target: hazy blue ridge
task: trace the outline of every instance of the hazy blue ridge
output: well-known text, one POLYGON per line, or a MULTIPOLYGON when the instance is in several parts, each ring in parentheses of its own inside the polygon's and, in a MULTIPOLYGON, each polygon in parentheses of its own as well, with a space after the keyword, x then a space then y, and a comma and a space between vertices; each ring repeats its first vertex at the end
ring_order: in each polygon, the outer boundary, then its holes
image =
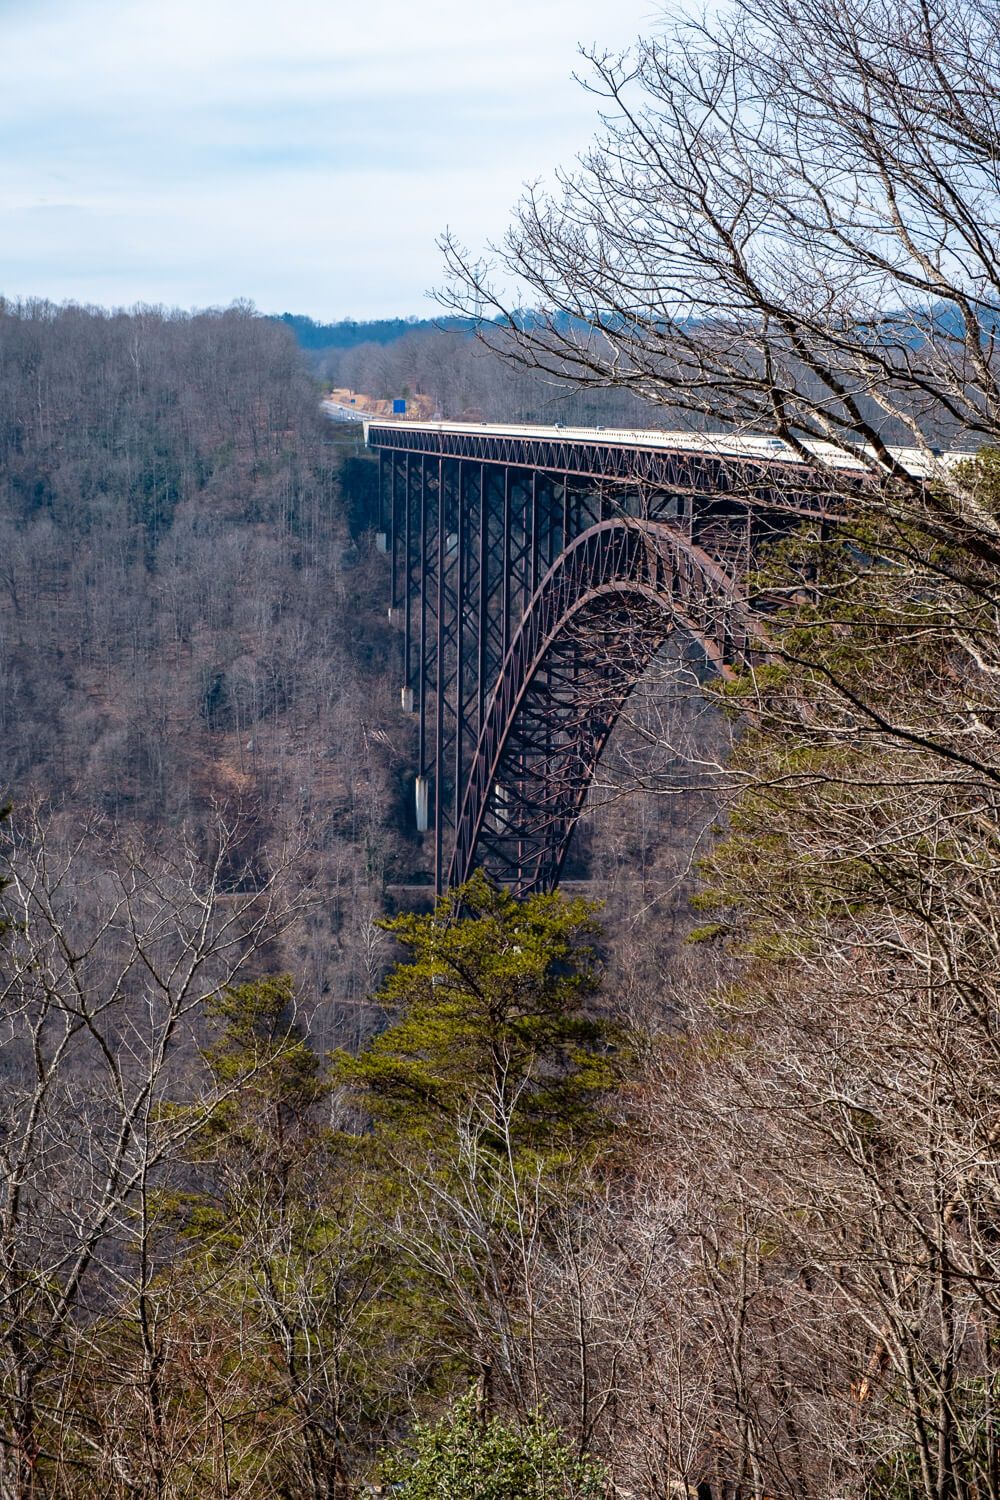
POLYGON ((274 319, 292 330, 300 346, 307 350, 348 349, 364 343, 388 344, 409 333, 427 332, 435 328, 472 333, 475 326, 474 320, 455 317, 447 318, 421 319, 414 317, 359 321, 347 319, 332 323, 320 323, 309 317, 285 312, 274 319))

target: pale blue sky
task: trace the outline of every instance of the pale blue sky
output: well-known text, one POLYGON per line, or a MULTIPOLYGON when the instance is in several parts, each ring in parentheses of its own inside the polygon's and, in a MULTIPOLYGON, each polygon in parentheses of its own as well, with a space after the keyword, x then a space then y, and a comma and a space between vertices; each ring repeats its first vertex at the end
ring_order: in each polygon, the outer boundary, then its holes
POLYGON ((448 225, 475 247, 500 235, 523 183, 571 161, 596 128, 596 102, 572 81, 580 41, 620 48, 656 22, 657 0, 435 0, 350 4, 345 0, 0 0, 0 294, 125 305, 143 301, 190 307, 250 298, 263 310, 303 312, 322 319, 433 312, 424 294, 442 276, 434 239, 448 225))

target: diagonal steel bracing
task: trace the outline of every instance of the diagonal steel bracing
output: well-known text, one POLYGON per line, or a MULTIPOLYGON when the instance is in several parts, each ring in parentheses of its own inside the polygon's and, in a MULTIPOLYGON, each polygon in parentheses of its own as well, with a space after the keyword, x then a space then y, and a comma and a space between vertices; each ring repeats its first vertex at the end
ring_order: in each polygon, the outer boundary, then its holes
POLYGON ((693 634, 717 669, 726 670, 745 659, 751 638, 739 586, 761 537, 788 526, 788 514, 822 513, 822 502, 803 466, 732 461, 729 467, 716 455, 627 452, 620 443, 494 438, 449 427, 369 424, 368 442, 380 455, 379 527, 390 555, 391 612, 402 633, 402 707, 417 717, 416 805, 418 826, 432 840, 436 889, 464 880, 477 865, 518 892, 550 888, 558 881, 573 830, 604 746, 638 678, 674 628, 693 634))

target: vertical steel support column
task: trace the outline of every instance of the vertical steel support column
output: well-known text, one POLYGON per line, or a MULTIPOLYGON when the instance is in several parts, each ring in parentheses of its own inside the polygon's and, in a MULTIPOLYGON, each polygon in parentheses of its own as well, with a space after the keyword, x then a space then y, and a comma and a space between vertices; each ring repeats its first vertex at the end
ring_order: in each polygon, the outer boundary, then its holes
POLYGON ((427 596, 429 585, 427 570, 427 501, 426 456, 420 455, 420 513, 419 517, 420 561, 419 639, 418 726, 418 775, 422 778, 426 777, 426 703, 427 693, 426 670, 427 596))
POLYGON ((435 735, 433 791, 434 813, 434 873, 436 894, 441 895, 443 878, 442 859, 444 798, 443 794, 444 746, 444 711, 446 666, 445 659, 445 577, 447 532, 443 458, 439 457, 437 464, 437 589, 435 671, 435 735))
POLYGON ((549 475, 542 478, 542 503, 541 508, 543 524, 539 542, 539 560, 536 584, 547 571, 554 556, 555 506, 554 483, 549 475))
POLYGON ((510 469, 506 465, 504 471, 503 492, 501 606, 502 612, 501 659, 505 658, 510 641, 511 580, 511 514, 510 469))
MULTIPOLYGON (((512 558, 512 565, 520 569, 517 581, 517 610, 519 615, 524 616, 530 596, 537 542, 535 525, 536 487, 536 472, 532 468, 530 486, 518 485, 520 514, 518 518, 519 546, 518 556, 512 558)), ((517 802, 522 803, 526 795, 526 756, 521 749, 514 758, 514 795, 517 802)), ((525 853, 524 840, 520 837, 520 819, 517 843, 517 878, 519 887, 523 880, 525 853)))
POLYGON ((546 549, 543 561, 543 573, 547 572, 565 546, 562 503, 557 479, 552 474, 546 477, 546 549))
POLYGON ((538 472, 533 468, 531 474, 530 507, 530 522, 526 510, 526 523, 530 525, 530 536, 527 540, 529 559, 527 569, 528 580, 527 593, 528 599, 533 595, 537 586, 539 574, 538 568, 540 543, 538 507, 538 472))
POLYGON ((485 708, 489 685, 487 681, 488 657, 489 602, 490 596, 488 560, 489 512, 489 495, 486 464, 480 464, 479 567, 477 690, 477 717, 476 730, 477 736, 482 732, 485 716, 485 708))
POLYGON ((390 451, 388 455, 390 462, 389 536, 389 546, 391 573, 390 590, 391 610, 395 611, 398 606, 398 541, 397 486, 397 466, 395 453, 390 451))
POLYGON ((532 501, 534 489, 534 471, 532 471, 532 485, 528 494, 524 494, 524 487, 520 486, 520 553, 519 560, 520 566, 518 615, 523 617, 530 594, 529 585, 532 567, 532 556, 533 538, 531 533, 532 501))
POLYGON ((385 504, 385 484, 384 479, 386 454, 385 450, 380 448, 378 454, 378 496, 376 504, 376 514, 374 518, 374 529, 378 532, 385 530, 384 524, 385 504))
POLYGON ((405 712, 413 712, 412 621, 413 532, 412 517, 413 509, 411 456, 408 451, 405 456, 404 481, 404 556, 405 560, 404 587, 404 674, 402 705, 405 712))
POLYGON ((466 465, 459 459, 458 466, 457 497, 457 550, 455 587, 457 627, 456 635, 455 714, 455 740, 452 826, 457 831, 464 788, 465 770, 465 743, 468 727, 465 709, 466 701, 465 677, 466 673, 466 630, 468 571, 466 555, 467 539, 467 509, 468 505, 466 465))

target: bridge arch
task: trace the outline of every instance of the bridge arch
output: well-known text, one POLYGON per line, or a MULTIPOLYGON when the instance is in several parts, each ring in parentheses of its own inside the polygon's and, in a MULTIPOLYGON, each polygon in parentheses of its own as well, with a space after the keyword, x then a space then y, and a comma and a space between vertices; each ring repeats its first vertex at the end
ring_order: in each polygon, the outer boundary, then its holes
POLYGON ((754 643, 751 621, 733 576, 668 523, 621 517, 597 523, 579 534, 553 562, 533 594, 508 648, 484 719, 460 811, 447 883, 460 884, 480 865, 500 883, 521 894, 554 888, 559 879, 571 838, 605 746, 631 692, 669 635, 677 628, 699 643, 713 669, 727 675, 748 660, 754 643))

